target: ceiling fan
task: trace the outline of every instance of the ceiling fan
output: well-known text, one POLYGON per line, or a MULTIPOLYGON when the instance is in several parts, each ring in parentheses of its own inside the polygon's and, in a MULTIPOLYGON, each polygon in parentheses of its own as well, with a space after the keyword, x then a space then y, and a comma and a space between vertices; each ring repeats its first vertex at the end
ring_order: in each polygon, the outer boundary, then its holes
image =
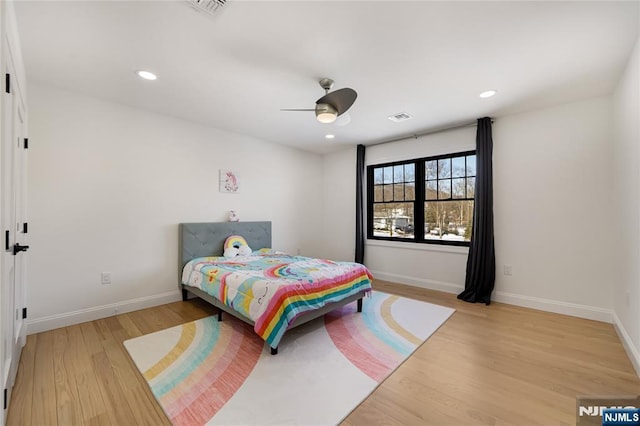
POLYGON ((353 104, 357 97, 356 91, 350 88, 345 88, 329 92, 333 86, 334 80, 327 78, 323 78, 318 81, 320 85, 325 91, 325 95, 316 101, 316 107, 313 109, 281 109, 281 111, 315 111, 317 120, 322 123, 333 123, 337 117, 346 112, 353 104))

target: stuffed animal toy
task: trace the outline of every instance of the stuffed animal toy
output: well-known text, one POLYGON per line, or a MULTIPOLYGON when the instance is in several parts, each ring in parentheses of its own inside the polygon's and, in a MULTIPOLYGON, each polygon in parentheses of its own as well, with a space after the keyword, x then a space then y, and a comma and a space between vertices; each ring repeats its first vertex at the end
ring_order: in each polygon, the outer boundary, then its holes
POLYGON ((230 235, 225 241, 224 246, 224 251, 223 256, 227 258, 232 258, 238 256, 248 256, 252 254, 252 249, 248 245, 246 241, 242 236, 238 235, 230 235))
POLYGON ((226 258, 232 258, 237 256, 239 252, 239 249, 236 247, 227 247, 229 248, 225 248, 223 255, 226 258))
POLYGON ((238 255, 243 256, 248 256, 252 254, 252 249, 247 245, 241 245, 239 248, 238 255))

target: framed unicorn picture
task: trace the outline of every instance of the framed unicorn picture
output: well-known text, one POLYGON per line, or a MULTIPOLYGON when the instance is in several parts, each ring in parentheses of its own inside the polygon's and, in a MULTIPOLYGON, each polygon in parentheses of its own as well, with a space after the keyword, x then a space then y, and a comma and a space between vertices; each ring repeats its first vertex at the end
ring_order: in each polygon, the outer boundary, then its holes
POLYGON ((233 171, 219 169, 219 191, 225 193, 239 193, 239 181, 238 174, 233 171))

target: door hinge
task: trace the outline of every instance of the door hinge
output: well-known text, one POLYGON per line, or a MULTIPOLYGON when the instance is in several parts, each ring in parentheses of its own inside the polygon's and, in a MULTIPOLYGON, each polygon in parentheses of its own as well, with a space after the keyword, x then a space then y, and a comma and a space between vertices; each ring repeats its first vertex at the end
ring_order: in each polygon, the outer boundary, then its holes
POLYGON ((11 231, 7 230, 5 232, 5 250, 8 251, 10 250, 10 232, 11 231))
POLYGON ((28 223, 24 222, 26 223, 23 223, 23 232, 24 234, 28 233, 28 223))
POLYGON ((24 149, 28 149, 29 147, 29 140, 28 138, 24 138, 24 149))
POLYGON ((27 309, 25 306, 22 311, 22 318, 25 319, 27 318, 27 309))
POLYGON ((10 74, 6 73, 5 76, 5 92, 7 93, 11 93, 10 90, 10 74))
POLYGON ((4 391, 4 408, 6 411, 8 404, 8 389, 5 388, 4 391))

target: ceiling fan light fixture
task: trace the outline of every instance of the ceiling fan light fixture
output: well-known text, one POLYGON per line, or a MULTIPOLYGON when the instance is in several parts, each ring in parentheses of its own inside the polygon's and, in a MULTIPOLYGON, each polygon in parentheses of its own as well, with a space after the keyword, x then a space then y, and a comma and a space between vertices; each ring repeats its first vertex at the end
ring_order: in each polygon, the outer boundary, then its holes
POLYGON ((322 123, 327 124, 333 123, 336 119, 338 115, 336 109, 332 105, 328 104, 321 103, 316 105, 315 111, 317 120, 322 123))
POLYGON ((334 123, 339 116, 345 118, 337 123, 337 125, 342 125, 346 124, 350 121, 350 117, 346 113, 349 108, 353 105, 357 97, 356 91, 350 88, 344 88, 331 92, 329 92, 333 85, 333 80, 326 78, 322 78, 319 82, 321 86, 325 91, 325 95, 316 101, 315 108, 311 109, 302 108, 292 109, 281 109, 281 111, 314 111, 317 120, 321 123, 327 124, 334 123))

